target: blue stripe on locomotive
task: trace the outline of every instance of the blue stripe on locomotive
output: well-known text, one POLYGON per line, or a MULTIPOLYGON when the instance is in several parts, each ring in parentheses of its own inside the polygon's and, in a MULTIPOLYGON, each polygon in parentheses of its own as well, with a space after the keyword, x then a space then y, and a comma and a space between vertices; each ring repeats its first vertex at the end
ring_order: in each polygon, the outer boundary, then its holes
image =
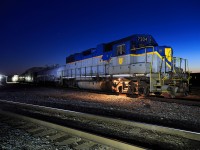
MULTIPOLYGON (((117 46, 124 44, 125 44, 126 53, 122 55, 134 54, 138 55, 136 54, 144 54, 145 52, 146 51, 147 53, 155 51, 159 53, 161 56, 165 56, 165 50, 166 46, 158 46, 157 42, 154 39, 151 35, 143 34, 136 34, 125 38, 108 43, 102 44, 97 45, 97 47, 86 50, 80 53, 76 53, 71 55, 66 58, 66 63, 69 63, 86 59, 102 55, 102 60, 107 61, 105 60, 109 60, 112 57, 116 57, 117 55, 117 51, 116 53, 117 46), (154 51, 152 47, 146 47, 146 50, 145 50, 144 46, 154 46, 154 51), (135 51, 131 50, 133 47, 133 44, 136 49, 135 51), (141 46, 142 44, 142 48, 141 46)), ((171 61, 170 63, 166 58, 165 61, 170 65, 171 65, 171 61)))

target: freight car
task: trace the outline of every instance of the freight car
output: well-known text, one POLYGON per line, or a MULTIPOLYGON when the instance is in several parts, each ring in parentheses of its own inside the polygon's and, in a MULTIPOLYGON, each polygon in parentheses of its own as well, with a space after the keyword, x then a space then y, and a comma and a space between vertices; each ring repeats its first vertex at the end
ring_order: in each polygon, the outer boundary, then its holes
POLYGON ((187 95, 189 90, 189 83, 190 77, 188 67, 188 62, 186 59, 175 57, 173 57, 173 49, 168 46, 159 46, 151 35, 143 34, 136 34, 131 36, 117 40, 112 42, 100 44, 95 48, 91 48, 82 52, 73 54, 67 57, 66 58, 66 65, 62 72, 61 83, 70 87, 77 87, 85 89, 89 89, 110 91, 122 93, 126 93, 129 95, 139 94, 138 95, 148 96, 149 94, 162 95, 173 98, 176 96, 187 95))

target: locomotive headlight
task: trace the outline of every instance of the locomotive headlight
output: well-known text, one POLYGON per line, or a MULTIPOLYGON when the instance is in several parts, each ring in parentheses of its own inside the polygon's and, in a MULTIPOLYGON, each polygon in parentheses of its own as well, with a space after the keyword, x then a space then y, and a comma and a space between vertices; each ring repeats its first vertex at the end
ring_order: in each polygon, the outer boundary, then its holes
POLYGON ((13 83, 14 82, 17 82, 18 80, 18 75, 14 75, 12 78, 13 83))
POLYGON ((26 80, 29 81, 31 81, 31 76, 26 76, 26 80))
POLYGON ((0 81, 1 81, 3 77, 0 73, 0 81))

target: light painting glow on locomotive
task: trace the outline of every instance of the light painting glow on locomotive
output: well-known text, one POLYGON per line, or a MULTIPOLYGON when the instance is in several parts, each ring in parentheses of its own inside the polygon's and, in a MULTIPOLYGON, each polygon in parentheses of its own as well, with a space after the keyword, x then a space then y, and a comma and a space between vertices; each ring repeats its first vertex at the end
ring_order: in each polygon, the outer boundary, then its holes
POLYGON ((66 67, 63 73, 63 83, 69 86, 76 86, 80 88, 88 89, 103 90, 108 90, 122 93, 133 94, 147 95, 150 93, 158 94, 158 95, 162 94, 165 96, 174 97, 179 94, 187 94, 189 86, 189 79, 187 67, 187 60, 180 58, 178 61, 177 58, 173 58, 173 49, 168 46, 159 46, 151 35, 137 34, 125 38, 108 43, 104 44, 97 45, 97 47, 89 49, 80 53, 73 54, 66 58, 66 67), (177 62, 180 63, 180 62, 185 64, 177 66, 177 62))

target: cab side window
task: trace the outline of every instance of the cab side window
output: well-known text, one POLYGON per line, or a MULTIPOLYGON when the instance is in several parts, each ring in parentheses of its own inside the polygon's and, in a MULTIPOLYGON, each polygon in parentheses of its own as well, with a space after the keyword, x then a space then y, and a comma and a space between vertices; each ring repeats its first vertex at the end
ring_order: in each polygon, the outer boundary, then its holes
POLYGON ((117 56, 122 55, 124 55, 126 53, 126 49, 125 44, 120 44, 122 45, 118 45, 117 48, 117 56))

